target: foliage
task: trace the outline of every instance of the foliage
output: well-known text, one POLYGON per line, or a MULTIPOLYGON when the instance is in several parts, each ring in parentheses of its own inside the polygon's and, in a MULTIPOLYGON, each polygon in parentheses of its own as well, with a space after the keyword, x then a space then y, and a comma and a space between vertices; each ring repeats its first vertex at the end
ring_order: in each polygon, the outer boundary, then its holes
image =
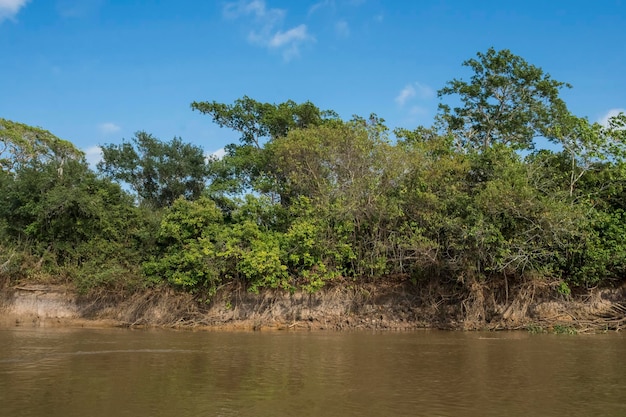
MULTIPOLYGON (((626 144, 623 140, 623 132, 615 128, 615 125, 604 127, 597 123, 590 123, 585 119, 568 114, 560 117, 560 123, 549 130, 553 140, 563 147, 562 154, 569 163, 569 194, 573 197, 575 186, 587 172, 600 168, 606 169, 607 165, 615 165, 622 169, 626 155, 626 144)), ((620 117, 613 118, 613 123, 619 123, 620 117)))
POLYGON ((283 137, 290 131, 296 129, 302 129, 322 124, 325 120, 338 118, 333 111, 322 111, 310 102, 298 104, 291 100, 279 104, 263 103, 245 96, 237 100, 231 105, 215 102, 195 102, 191 104, 192 109, 211 116, 214 122, 221 127, 228 127, 241 134, 240 142, 244 145, 251 145, 257 148, 261 148, 263 139, 283 137))
POLYGON ((324 286, 326 282, 334 279, 346 272, 345 266, 356 257, 349 242, 349 237, 338 224, 333 225, 330 221, 330 213, 322 208, 314 206, 310 198, 301 195, 292 205, 289 210, 290 224, 282 239, 281 250, 281 257, 288 268, 289 273, 300 287, 312 292, 324 286))
POLYGON ((0 170, 6 172, 12 172, 35 161, 42 163, 56 162, 57 169, 61 170, 65 161, 70 159, 79 160, 83 158, 83 153, 77 149, 74 145, 67 141, 60 139, 49 132, 42 129, 0 118, 0 170))
POLYGON ((531 334, 542 334, 547 332, 543 327, 539 325, 531 324, 532 325, 528 325, 526 329, 531 334))
POLYGON ((188 199, 197 199, 203 192, 208 172, 208 168, 202 148, 184 142, 179 138, 175 138, 168 142, 163 142, 145 132, 137 132, 131 142, 124 142, 120 144, 109 144, 102 146, 103 160, 98 163, 98 168, 103 174, 112 179, 129 185, 135 191, 138 202, 152 208, 160 208, 169 206, 178 198, 182 196, 188 199))
POLYGON ((574 335, 578 334, 578 332, 573 326, 563 325, 557 324, 553 326, 552 330, 554 334, 570 335, 574 335))
POLYGON ((369 120, 355 119, 348 123, 323 126, 292 132, 286 137, 278 139, 268 146, 274 158, 274 165, 281 179, 280 188, 283 201, 290 201, 301 196, 307 197, 316 209, 324 212, 333 222, 340 241, 345 240, 352 249, 353 255, 351 270, 354 275, 387 273, 388 248, 380 244, 392 231, 390 225, 400 214, 396 202, 393 198, 394 184, 401 168, 398 159, 399 155, 386 138, 386 126, 373 114, 369 120))
POLYGON ((229 262, 234 264, 237 277, 249 283, 251 291, 257 291, 261 287, 290 289, 289 276, 287 272, 287 267, 282 261, 280 255, 280 234, 277 232, 265 230, 252 220, 247 220, 242 223, 234 224, 229 231, 224 250, 219 256, 226 258, 229 262))
POLYGON ((323 111, 310 102, 298 104, 290 100, 280 104, 262 103, 245 96, 230 105, 216 102, 195 102, 191 104, 192 109, 211 116, 212 120, 221 127, 228 127, 240 134, 240 144, 231 144, 225 147, 226 155, 219 161, 215 161, 211 170, 212 185, 210 192, 220 194, 226 193, 237 194, 252 190, 265 193, 270 192, 274 182, 271 165, 271 155, 262 147, 267 141, 286 136, 291 130, 304 129, 335 121, 339 118, 333 111, 323 111))
POLYGON ((374 279, 382 283, 390 277, 405 276, 418 285, 446 286, 457 294, 472 294, 476 288, 498 288, 542 278, 565 297, 578 288, 613 283, 626 275, 626 224, 625 115, 618 115, 605 127, 569 113, 558 92, 566 86, 510 52, 490 49, 465 63, 474 73, 468 82, 454 79, 440 91, 440 98, 454 96, 461 101, 456 108, 444 103, 433 127, 393 130, 393 139, 383 119, 374 114, 345 121, 309 102, 262 103, 245 96, 232 104, 193 102, 192 108, 210 116, 217 125, 237 131, 241 141, 227 146, 224 159, 206 161, 201 149, 177 138, 165 143, 142 131, 129 142, 105 145, 100 177, 90 170, 79 151, 43 130, 0 119, 1 158, 0 183, 0 274, 24 277, 38 270, 73 280, 79 288, 107 287, 118 288, 162 283, 209 298, 227 282, 238 281, 254 292, 264 288, 315 292, 337 278, 374 279), (549 139, 560 147, 555 151, 542 149, 530 152, 538 135, 549 139), (133 190, 135 199, 124 191, 123 185, 133 190))
POLYGON ((474 73, 469 82, 458 79, 454 79, 438 92, 439 96, 458 95, 463 106, 452 108, 445 103, 440 106, 443 118, 451 131, 457 134, 461 147, 485 150, 495 143, 501 143, 516 149, 529 149, 533 147, 533 138, 546 135, 549 129, 558 119, 558 115, 566 111, 564 102, 559 98, 559 89, 570 85, 554 80, 540 68, 527 63, 524 59, 513 54, 508 50, 497 51, 491 47, 486 53, 477 53, 478 58, 465 61, 463 65, 469 67, 474 73))
POLYGON ((613 212, 598 212, 594 210, 590 210, 585 238, 573 252, 573 261, 568 265, 571 285, 586 286, 595 285, 602 282, 608 282, 622 278, 626 272, 626 227, 625 214, 621 209, 613 212))
MULTIPOLYGON (((141 245, 137 233, 143 222, 132 204, 132 200, 118 185, 97 177, 83 161, 69 160, 65 163, 63 172, 59 172, 58 165, 53 161, 43 162, 34 159, 27 165, 21 165, 9 182, 4 180, 0 208, 0 238, 7 246, 40 258, 37 268, 42 268, 60 276, 74 277, 81 280, 80 286, 86 289, 94 284, 93 273, 104 273, 109 269, 132 271, 140 256, 139 251, 141 245), (72 274, 78 267, 82 273, 72 274)), ((97 284, 113 283, 111 278, 97 284)))
POLYGON ((221 265, 216 260, 217 243, 222 225, 222 214, 214 203, 207 198, 202 197, 195 201, 188 201, 182 198, 176 200, 163 216, 158 233, 157 243, 159 248, 157 253, 151 260, 144 263, 143 268, 148 278, 157 282, 163 278, 172 284, 190 290, 205 288, 209 294, 214 293, 220 281, 222 270, 221 265))

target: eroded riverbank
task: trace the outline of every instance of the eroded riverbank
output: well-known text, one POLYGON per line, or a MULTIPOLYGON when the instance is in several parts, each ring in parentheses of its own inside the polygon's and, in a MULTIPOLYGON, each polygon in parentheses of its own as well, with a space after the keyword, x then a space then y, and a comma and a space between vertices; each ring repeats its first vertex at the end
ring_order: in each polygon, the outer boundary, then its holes
POLYGON ((409 282, 399 281, 393 284, 383 286, 372 284, 338 285, 313 293, 267 290, 257 294, 248 292, 244 288, 232 286, 222 288, 210 302, 168 288, 152 289, 125 295, 104 292, 82 296, 68 286, 50 285, 23 285, 4 288, 0 300, 0 326, 69 326, 96 327, 123 326, 252 329, 332 329, 336 330, 357 329, 377 329, 404 330, 424 328, 455 329, 550 329, 556 326, 580 330, 621 330, 626 324, 626 286, 607 289, 594 289, 585 294, 563 297, 537 285, 511 289, 504 300, 498 300, 493 289, 481 288, 462 297, 447 296, 441 289, 419 288, 409 282))

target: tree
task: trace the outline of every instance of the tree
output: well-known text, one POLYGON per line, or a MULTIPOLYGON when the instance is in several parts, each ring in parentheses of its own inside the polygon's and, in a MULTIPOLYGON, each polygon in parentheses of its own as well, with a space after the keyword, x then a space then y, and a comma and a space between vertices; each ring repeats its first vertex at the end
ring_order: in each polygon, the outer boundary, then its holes
MULTIPOLYGON (((626 131, 622 128, 626 122, 626 117, 623 113, 611 119, 606 127, 596 123, 590 123, 586 118, 578 117, 568 113, 559 116, 559 123, 555 123, 548 131, 552 141, 563 149, 557 154, 541 152, 544 159, 548 156, 558 161, 561 172, 567 176, 567 186, 570 197, 574 197, 576 187, 586 174, 593 170, 598 172, 623 171, 626 167, 625 163, 626 155, 626 131)), ((607 184, 612 181, 607 178, 607 184)), ((622 173, 617 175, 623 177, 622 173)))
POLYGON ((212 165, 212 190, 221 193, 226 192, 238 194, 251 189, 270 194, 276 179, 272 176, 271 157, 264 149, 264 144, 269 141, 286 136, 289 131, 317 126, 339 118, 333 111, 323 111, 309 101, 299 104, 291 100, 278 104, 264 103, 245 96, 231 104, 212 102, 195 102, 191 104, 192 109, 211 116, 214 122, 221 127, 229 127, 240 134, 240 144, 231 144, 225 147, 226 157, 212 165))
POLYGON ((164 278, 171 284, 193 291, 203 288, 211 295, 215 293, 223 272, 216 254, 217 249, 216 242, 217 238, 224 227, 221 213, 214 202, 204 196, 195 201, 189 201, 182 199, 178 199, 166 210, 161 222, 158 234, 157 247, 157 256, 143 264, 144 273, 150 278, 156 281, 164 278))
POLYGON ((77 285, 83 290, 96 285, 125 285, 129 276, 135 277, 141 256, 140 251, 150 250, 140 236, 147 220, 132 203, 132 198, 116 184, 95 174, 84 161, 68 160, 64 167, 64 174, 60 176, 55 162, 35 162, 19 167, 11 181, 3 181, 0 197, 0 245, 19 252, 24 264, 20 266, 26 275, 35 274, 42 272, 51 274, 52 279, 74 278, 77 285), (36 267, 26 259, 37 258, 36 267))
POLYGON ((290 202, 300 201, 300 197, 309 198, 318 215, 329 216, 337 235, 328 241, 347 242, 355 252, 354 264, 351 270, 359 275, 386 272, 391 250, 386 243, 400 215, 396 200, 392 198, 397 181, 402 174, 402 166, 397 149, 389 143, 384 121, 372 114, 368 120, 356 117, 350 122, 325 125, 292 131, 285 137, 276 139, 267 148, 272 155, 282 200, 290 202))
POLYGON ((0 170, 7 172, 13 172, 20 167, 36 161, 46 163, 54 160, 61 175, 63 166, 68 159, 81 160, 84 156, 82 152, 69 142, 58 138, 47 130, 0 118, 0 170))
POLYGON ((240 141, 242 145, 250 145, 261 149, 264 139, 283 137, 291 130, 298 128, 305 128, 322 124, 325 120, 338 118, 335 112, 329 111, 322 111, 309 101, 299 104, 291 100, 279 104, 263 103, 246 96, 237 100, 231 105, 215 102, 195 102, 191 104, 192 109, 211 116, 214 122, 221 127, 227 127, 241 133, 240 141))
POLYGON ((519 150, 532 149, 534 137, 549 135, 549 128, 558 120, 558 115, 566 113, 565 105, 559 96, 560 89, 570 85, 554 80, 540 68, 530 64, 520 57, 513 54, 508 50, 497 51, 491 48, 485 53, 477 53, 478 58, 465 61, 463 65, 471 68, 474 73, 469 82, 458 79, 454 79, 438 92, 439 97, 457 95, 461 102, 461 106, 451 109, 449 105, 440 104, 441 116, 446 123, 448 128, 458 136, 460 146, 466 149, 475 149, 483 151, 496 142, 505 144, 519 150))
POLYGON ((120 145, 110 144, 102 146, 103 159, 98 165, 98 169, 105 175, 113 179, 127 184, 135 191, 139 203, 154 208, 160 208, 169 206, 180 196, 193 200, 199 198, 205 187, 205 183, 208 173, 208 166, 202 148, 184 142, 179 138, 175 138, 168 142, 162 142, 150 134, 141 131, 136 133, 131 142, 124 142, 120 145))

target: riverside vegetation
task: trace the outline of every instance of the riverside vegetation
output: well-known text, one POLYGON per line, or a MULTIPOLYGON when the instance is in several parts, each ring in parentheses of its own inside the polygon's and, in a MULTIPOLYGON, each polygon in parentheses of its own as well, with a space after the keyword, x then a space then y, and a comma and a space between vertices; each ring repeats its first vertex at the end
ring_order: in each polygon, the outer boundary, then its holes
POLYGON ((191 109, 240 134, 239 143, 227 145, 224 158, 206 158, 203 149, 177 138, 163 142, 147 132, 139 132, 130 140, 102 146, 103 158, 94 172, 76 147, 42 129, 0 118, 0 280, 9 287, 24 282, 69 284, 84 294, 135 294, 164 286, 192 294, 197 301, 210 302, 222 288, 237 286, 251 292, 315 293, 339 286, 388 286, 400 282, 436 303, 456 304, 463 320, 485 321, 488 298, 508 303, 538 296, 538 287, 553 298, 569 299, 594 287, 620 287, 626 270, 626 117, 622 113, 603 126, 571 113, 559 93, 570 85, 558 81, 509 51, 490 49, 463 63, 471 72, 470 80, 454 79, 437 92, 442 102, 432 126, 390 130, 378 115, 343 120, 333 111, 323 111, 310 102, 270 104, 243 97, 230 104, 205 101, 191 103, 191 109))

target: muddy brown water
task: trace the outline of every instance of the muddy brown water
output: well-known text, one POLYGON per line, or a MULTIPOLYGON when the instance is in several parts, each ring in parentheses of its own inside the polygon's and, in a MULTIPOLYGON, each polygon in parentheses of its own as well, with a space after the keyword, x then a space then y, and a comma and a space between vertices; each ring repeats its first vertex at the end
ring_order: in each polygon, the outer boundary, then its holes
POLYGON ((205 332, 120 329, 0 328, 0 416, 115 416, 273 416, 569 416, 626 416, 626 338, 623 334, 587 335, 535 335, 522 332, 501 332, 495 333, 426 331, 404 332, 205 332))

